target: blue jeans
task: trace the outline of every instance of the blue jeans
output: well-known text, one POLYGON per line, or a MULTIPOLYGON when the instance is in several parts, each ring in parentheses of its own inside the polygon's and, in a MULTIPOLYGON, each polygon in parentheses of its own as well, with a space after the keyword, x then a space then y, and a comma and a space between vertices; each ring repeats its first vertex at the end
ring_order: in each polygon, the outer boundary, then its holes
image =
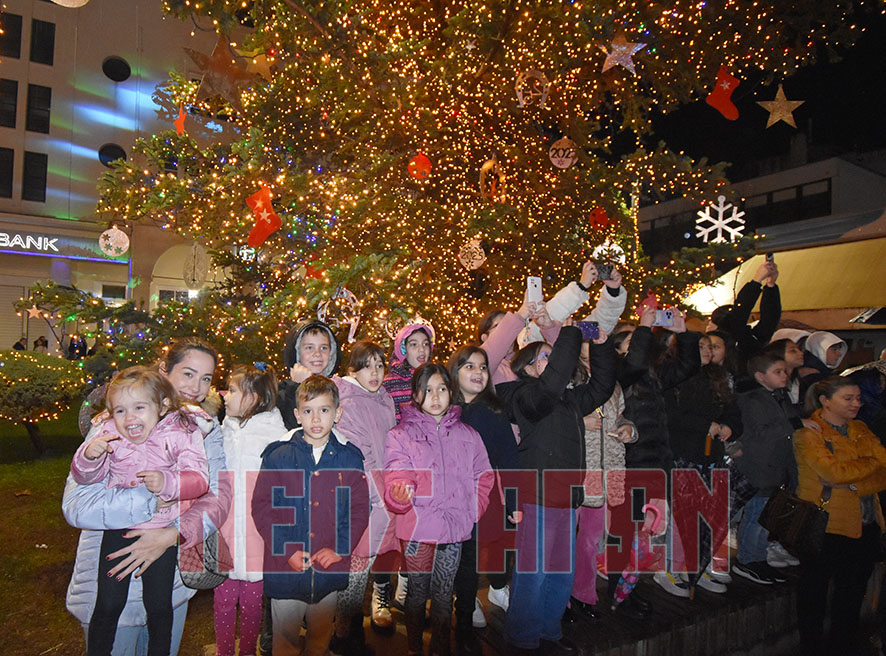
POLYGON ((744 507, 738 533, 738 561, 743 564, 766 561, 769 532, 759 524, 758 519, 768 500, 768 496, 755 496, 744 507))
POLYGON ((576 518, 575 510, 570 508, 548 508, 531 504, 523 504, 523 520, 519 525, 516 539, 517 557, 510 592, 510 601, 505 624, 505 637, 509 644, 526 649, 538 648, 541 639, 555 641, 562 637, 561 620, 568 604, 574 581, 576 518))

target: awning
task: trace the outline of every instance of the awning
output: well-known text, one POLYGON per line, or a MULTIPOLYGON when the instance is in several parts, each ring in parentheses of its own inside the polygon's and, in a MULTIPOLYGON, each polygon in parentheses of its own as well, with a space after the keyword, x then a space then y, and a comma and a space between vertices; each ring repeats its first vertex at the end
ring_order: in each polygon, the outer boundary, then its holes
MULTIPOLYGON (((870 307, 886 305, 886 238, 881 237, 774 253, 779 270, 778 284, 780 291, 784 318, 801 321, 821 329, 861 329, 875 327, 849 323, 849 319, 870 307)), ((764 254, 757 254, 718 279, 718 284, 698 290, 686 298, 686 303, 707 315, 718 306, 732 303, 738 290, 751 279, 764 259, 764 254)))

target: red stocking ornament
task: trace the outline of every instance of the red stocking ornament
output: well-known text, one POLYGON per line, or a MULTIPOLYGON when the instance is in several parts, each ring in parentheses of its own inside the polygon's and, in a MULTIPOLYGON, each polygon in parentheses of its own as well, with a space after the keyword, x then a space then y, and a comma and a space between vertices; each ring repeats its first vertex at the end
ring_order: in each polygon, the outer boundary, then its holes
POLYGON ((273 210, 270 191, 267 187, 263 188, 245 200, 255 214, 256 222, 248 236, 248 245, 252 248, 258 248, 272 234, 282 226, 281 220, 273 210))
POLYGON ((739 115, 738 109, 731 100, 731 95, 740 83, 740 80, 729 73, 725 65, 722 65, 719 70, 717 76, 714 90, 706 97, 706 103, 718 110, 723 116, 729 120, 736 120, 739 115))

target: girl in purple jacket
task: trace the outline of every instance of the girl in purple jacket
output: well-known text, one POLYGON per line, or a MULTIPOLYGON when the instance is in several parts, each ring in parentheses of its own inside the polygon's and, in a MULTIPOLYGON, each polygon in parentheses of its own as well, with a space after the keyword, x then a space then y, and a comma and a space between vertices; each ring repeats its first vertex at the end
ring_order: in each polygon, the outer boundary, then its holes
POLYGON ((450 653, 449 637, 451 622, 453 585, 460 558, 461 544, 470 537, 474 524, 485 510, 494 479, 485 447, 479 434, 460 420, 461 408, 450 404, 451 384, 449 373, 442 365, 424 364, 416 370, 412 380, 412 404, 403 406, 401 423, 388 433, 385 451, 385 502, 392 512, 397 513, 396 530, 409 574, 409 584, 405 602, 406 625, 409 654, 421 654, 425 603, 430 595, 431 601, 430 615, 432 628, 430 653, 445 656, 450 653))
MULTIPOLYGON (((179 408, 178 397, 171 383, 156 371, 145 367, 131 367, 115 375, 108 387, 106 401, 110 415, 95 438, 83 444, 73 458, 71 472, 75 481, 82 485, 106 481, 107 487, 128 488, 143 485, 158 498, 157 510, 149 521, 133 528, 139 529, 166 528, 180 516, 180 500, 200 498, 209 488, 208 463, 203 447, 203 432, 179 408)), ((130 529, 104 531, 100 552, 97 597, 87 636, 87 656, 110 655, 114 642, 118 620, 127 600, 130 576, 111 578, 110 571, 117 562, 110 557, 133 541, 122 536, 130 529)), ((144 604, 148 619, 149 655, 169 654, 173 620, 172 593, 177 557, 177 547, 169 547, 142 575, 144 604)))

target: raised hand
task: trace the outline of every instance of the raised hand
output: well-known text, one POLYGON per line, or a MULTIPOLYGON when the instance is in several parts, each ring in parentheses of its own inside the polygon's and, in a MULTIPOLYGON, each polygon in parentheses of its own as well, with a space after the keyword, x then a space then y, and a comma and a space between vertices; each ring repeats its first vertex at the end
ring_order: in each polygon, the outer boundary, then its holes
POLYGON ((95 460, 107 453, 112 453, 113 449, 109 443, 120 439, 120 435, 104 431, 94 439, 86 448, 83 455, 89 460, 95 460))
POLYGON ((612 272, 609 280, 603 281, 604 285, 611 288, 616 289, 620 287, 622 283, 622 276, 620 272, 613 266, 612 272))
POLYGON ((598 278, 598 272, 596 266, 592 261, 588 260, 583 265, 579 282, 586 288, 590 287, 598 278))

